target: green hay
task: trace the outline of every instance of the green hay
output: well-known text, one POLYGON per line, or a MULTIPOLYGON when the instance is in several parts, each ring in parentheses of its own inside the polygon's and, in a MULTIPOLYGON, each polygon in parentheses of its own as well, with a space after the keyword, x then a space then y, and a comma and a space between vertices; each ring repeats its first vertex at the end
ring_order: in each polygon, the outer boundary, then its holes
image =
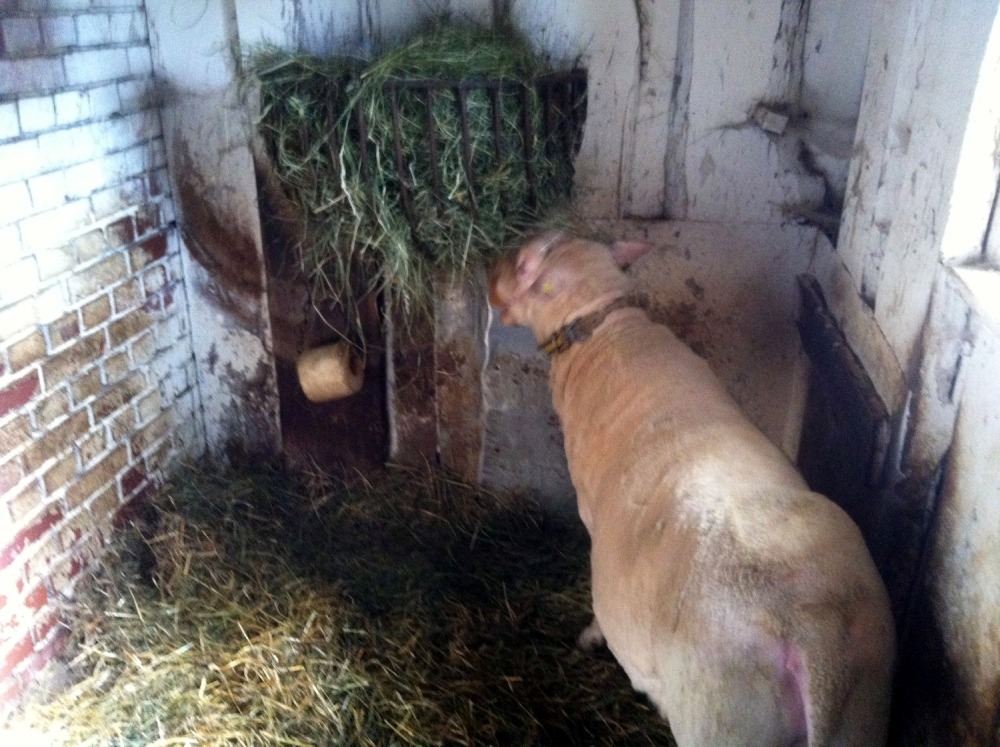
POLYGON ((46 705, 31 707, 19 716, 19 724, 48 735, 55 745, 545 745, 562 744, 670 745, 670 732, 607 654, 585 654, 574 648, 575 635, 588 622, 587 541, 577 522, 552 518, 527 501, 496 498, 435 474, 394 471, 375 482, 348 485, 322 478, 308 488, 281 473, 186 474, 156 502, 159 520, 143 542, 121 543, 75 608, 68 657, 79 681, 46 705), (143 573, 153 559, 152 584, 143 573))
POLYGON ((317 295, 337 300, 350 311, 357 297, 376 291, 405 318, 429 307, 434 277, 464 275, 470 266, 486 264, 517 237, 520 230, 564 199, 572 178, 572 164, 547 159, 535 79, 545 71, 525 41, 512 33, 441 24, 367 64, 347 58, 325 59, 268 50, 257 53, 248 64, 260 82, 261 110, 258 127, 283 199, 285 217, 292 221, 301 266, 313 280, 317 295), (499 101, 501 158, 497 158, 492 104, 486 89, 473 87, 467 91, 468 137, 473 166, 468 171, 464 156, 463 131, 453 88, 436 89, 431 108, 438 150, 440 200, 435 195, 429 140, 428 110, 424 94, 404 86, 395 88, 405 175, 412 194, 411 212, 418 224, 411 228, 398 175, 392 121, 392 92, 394 85, 416 80, 500 81, 527 84, 531 103, 530 133, 525 133, 519 92, 503 89, 499 101), (528 135, 532 144, 530 161, 536 180, 537 206, 529 209, 529 187, 524 151, 528 135), (366 139, 362 144, 357 119, 360 111, 366 123, 366 139))

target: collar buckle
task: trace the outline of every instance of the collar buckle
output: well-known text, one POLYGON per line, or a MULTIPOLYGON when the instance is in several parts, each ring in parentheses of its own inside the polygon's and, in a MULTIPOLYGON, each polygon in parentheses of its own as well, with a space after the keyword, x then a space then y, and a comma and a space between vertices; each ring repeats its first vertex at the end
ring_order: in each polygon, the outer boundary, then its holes
POLYGON ((580 319, 575 319, 552 334, 547 341, 539 346, 540 349, 550 356, 563 352, 571 347, 572 344, 585 341, 590 338, 590 333, 580 327, 579 323, 580 319))

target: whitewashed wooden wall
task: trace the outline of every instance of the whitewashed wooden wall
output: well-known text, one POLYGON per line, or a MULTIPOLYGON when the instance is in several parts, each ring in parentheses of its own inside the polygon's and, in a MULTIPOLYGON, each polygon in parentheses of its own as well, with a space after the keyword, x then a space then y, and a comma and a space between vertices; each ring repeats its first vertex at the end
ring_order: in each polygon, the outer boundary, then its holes
POLYGON ((271 1, 234 0, 241 49, 263 43, 320 53, 343 52, 369 53, 392 44, 426 18, 445 15, 488 23, 505 16, 557 65, 583 64, 589 71, 588 123, 577 167, 576 189, 581 208, 594 218, 636 217, 739 222, 779 222, 818 206, 824 194, 824 175, 812 173, 801 163, 800 150, 805 142, 838 193, 843 194, 849 150, 860 100, 871 8, 865 0, 825 0, 821 3, 786 0, 674 0, 581 0, 571 3, 561 0, 419 0, 271 1), (750 118, 759 102, 787 105, 795 114, 784 137, 766 132, 750 118))
POLYGON ((955 3, 947 0, 896 0, 881 4, 874 12, 863 96, 835 262, 824 282, 850 341, 898 421, 896 447, 886 477, 890 514, 886 526, 919 525, 928 540, 921 556, 901 559, 915 566, 914 592, 902 633, 896 701, 906 712, 897 722, 899 744, 995 744, 1000 742, 1000 613, 995 572, 1000 565, 1000 540, 994 515, 998 504, 996 466, 1000 434, 997 355, 1000 274, 996 269, 956 270, 956 263, 977 265, 981 259, 1000 172, 1000 5, 994 0, 955 3))

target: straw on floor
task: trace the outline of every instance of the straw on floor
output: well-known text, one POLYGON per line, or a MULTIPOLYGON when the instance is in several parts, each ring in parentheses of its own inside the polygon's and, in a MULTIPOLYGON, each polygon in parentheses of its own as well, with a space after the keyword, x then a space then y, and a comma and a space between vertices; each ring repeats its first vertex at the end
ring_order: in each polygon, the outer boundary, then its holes
POLYGON ((464 486, 441 474, 393 469, 377 480, 345 484, 320 475, 306 479, 274 471, 184 474, 155 501, 155 526, 121 540, 69 617, 73 633, 67 657, 78 682, 45 705, 29 708, 19 722, 49 734, 55 745, 670 745, 669 731, 607 653, 585 654, 574 647, 575 636, 588 620, 587 539, 575 519, 552 517, 527 500, 497 497, 464 486))

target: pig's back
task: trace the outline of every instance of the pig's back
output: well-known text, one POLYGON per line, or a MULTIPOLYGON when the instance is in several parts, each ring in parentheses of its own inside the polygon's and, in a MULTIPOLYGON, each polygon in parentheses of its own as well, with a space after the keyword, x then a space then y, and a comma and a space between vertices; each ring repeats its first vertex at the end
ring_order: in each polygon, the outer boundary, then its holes
POLYGON ((784 454, 758 429, 748 421, 704 359, 696 355, 664 326, 650 322, 641 311, 625 310, 606 329, 600 328, 593 338, 554 359, 552 385, 555 407, 563 426, 567 457, 576 490, 591 494, 613 492, 630 496, 634 500, 686 482, 708 480, 721 476, 744 483, 764 482, 804 488, 804 482, 784 454))

